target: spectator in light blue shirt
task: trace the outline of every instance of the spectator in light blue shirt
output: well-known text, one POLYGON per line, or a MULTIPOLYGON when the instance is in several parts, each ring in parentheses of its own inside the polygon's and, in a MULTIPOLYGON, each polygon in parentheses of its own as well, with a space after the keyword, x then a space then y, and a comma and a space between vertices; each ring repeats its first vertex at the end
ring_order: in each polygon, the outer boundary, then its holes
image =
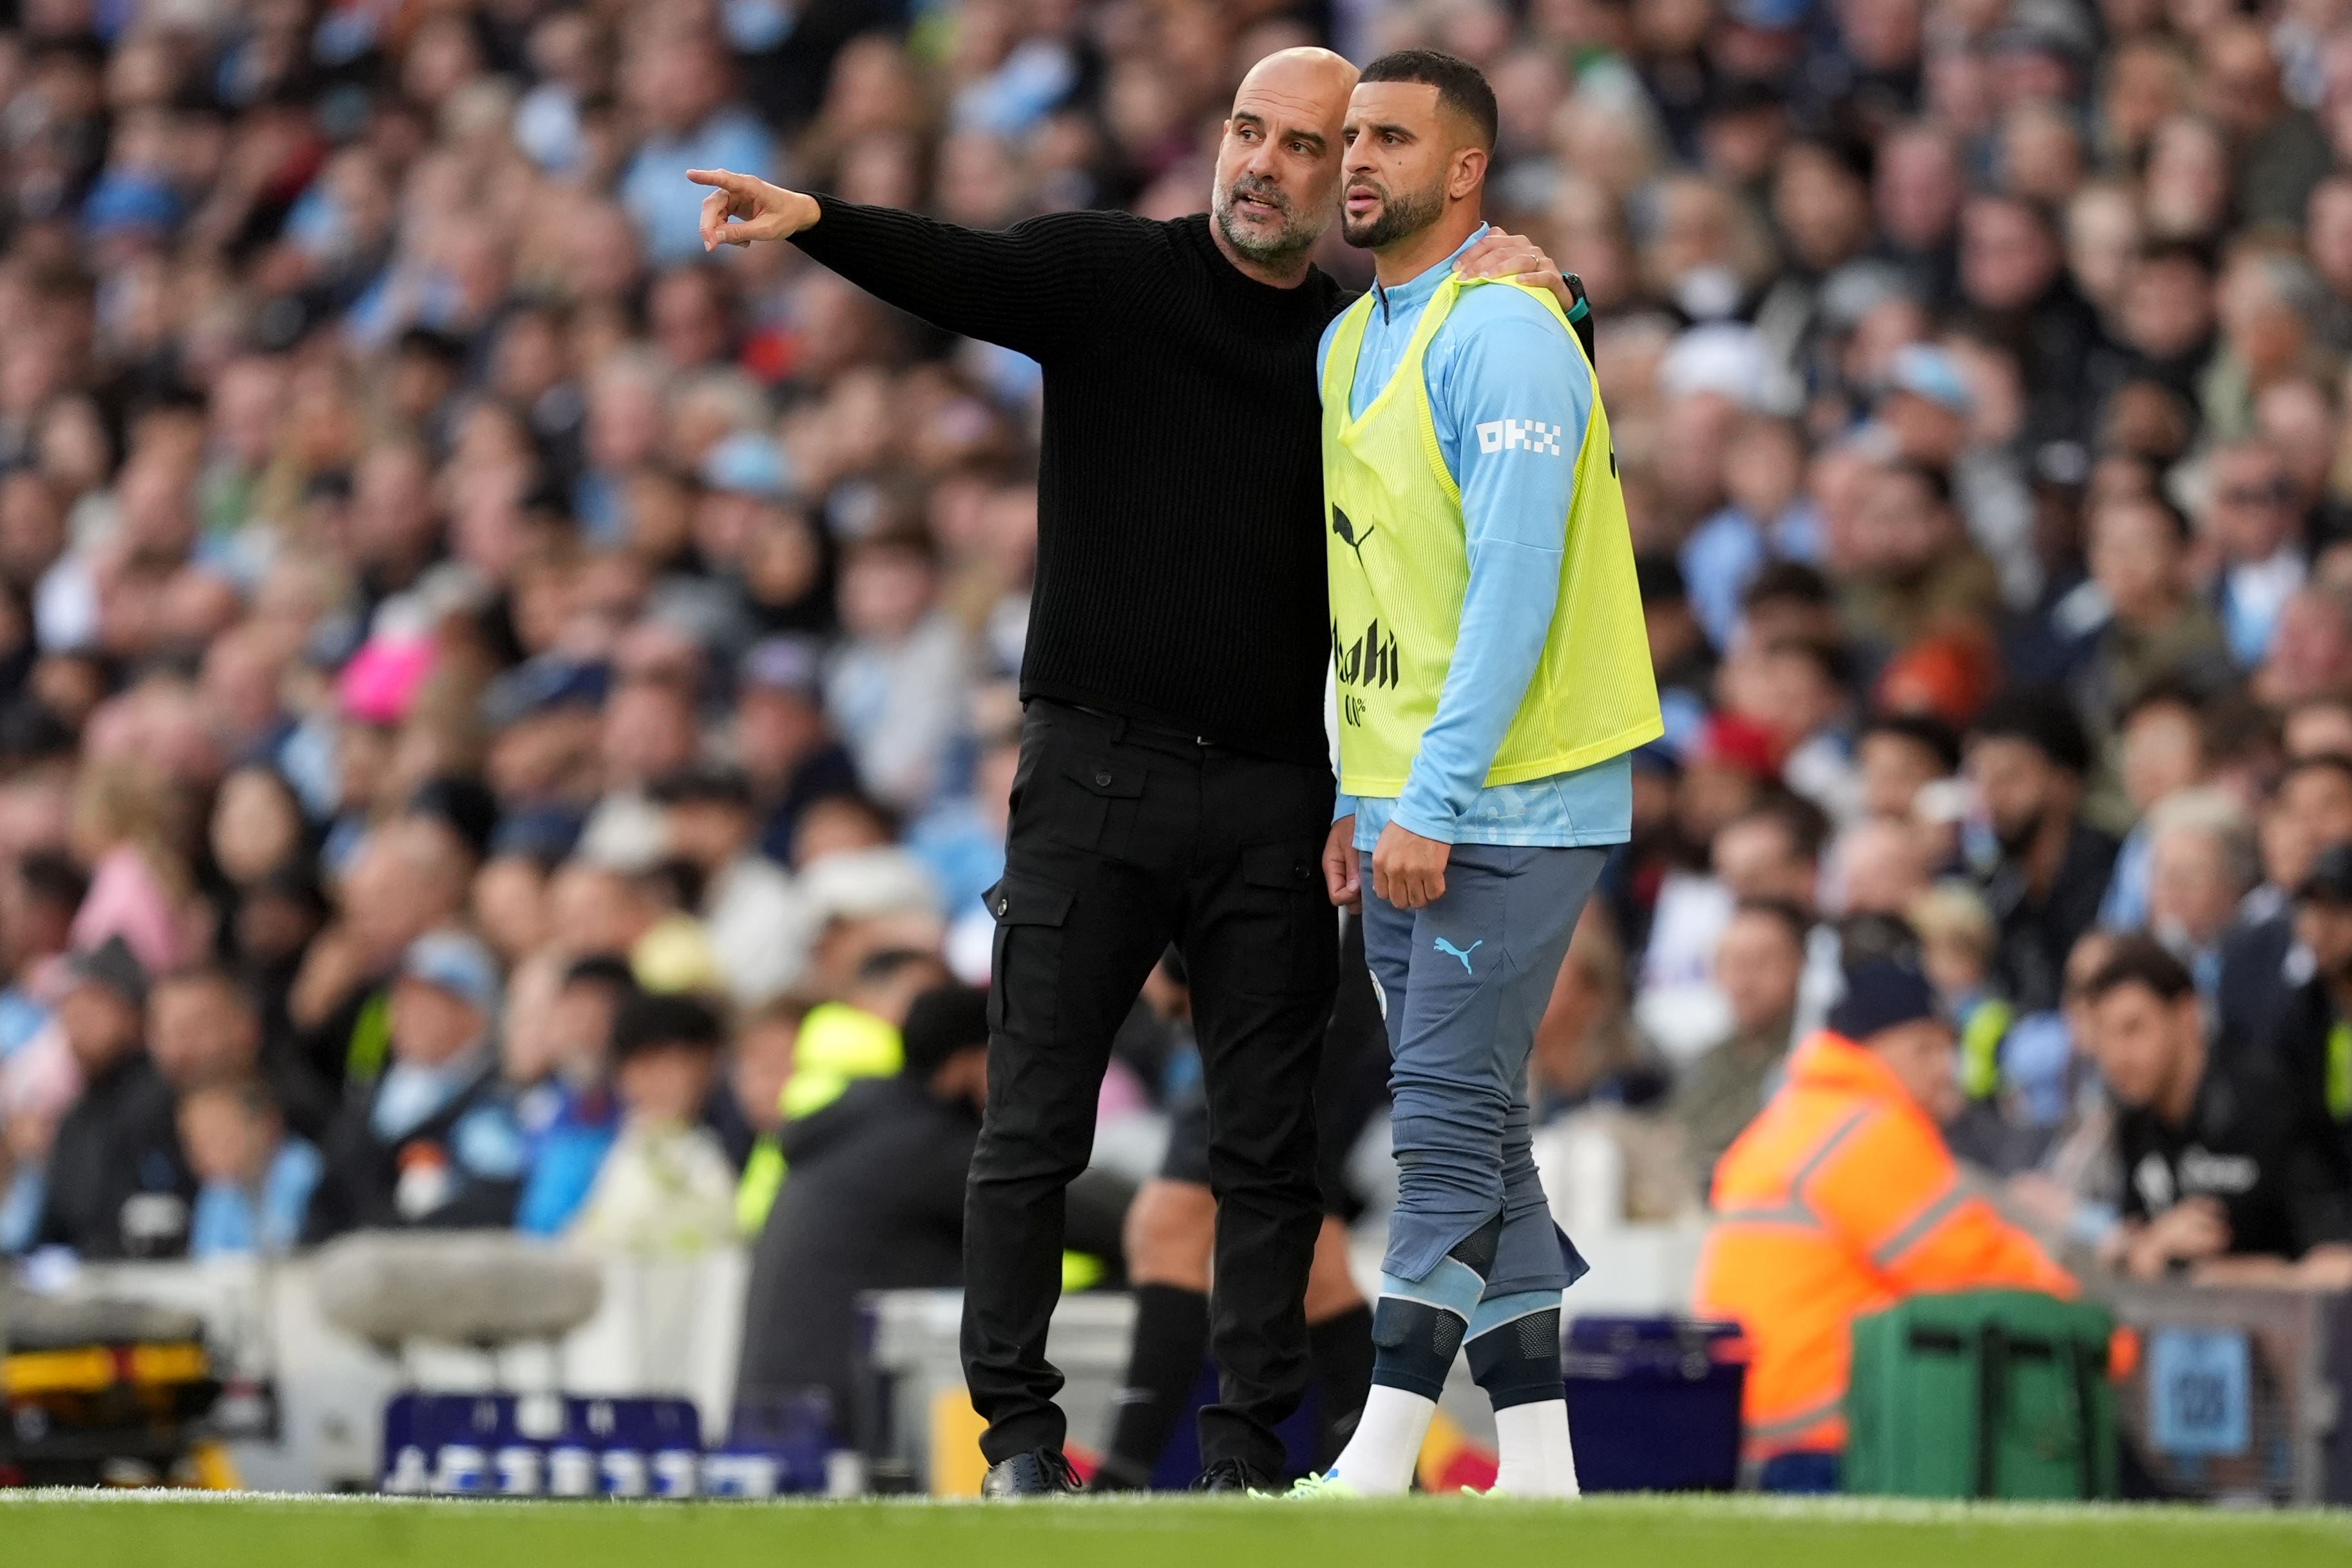
POLYGON ((757 120, 728 97, 732 83, 725 55, 716 39, 698 30, 686 35, 648 39, 625 63, 625 90, 648 129, 620 180, 620 200, 639 226, 650 259, 656 267, 698 259, 703 255, 698 227, 701 190, 686 180, 688 169, 722 167, 773 179, 781 173, 769 137, 757 120))
POLYGON ((1818 561, 1821 521, 1802 492, 1806 458, 1803 432, 1792 420, 1756 414, 1741 419, 1726 447, 1724 464, 1727 503, 1696 528, 1681 548, 1679 561, 1694 608, 1716 649, 1727 649, 1739 622, 1742 595, 1768 560, 1818 561))
POLYGON ((310 1197, 323 1168, 316 1147, 286 1132, 279 1109, 257 1079, 201 1086, 183 1097, 176 1110, 180 1138, 199 1186, 191 1222, 189 1252, 194 1258, 283 1254, 299 1242, 310 1197))

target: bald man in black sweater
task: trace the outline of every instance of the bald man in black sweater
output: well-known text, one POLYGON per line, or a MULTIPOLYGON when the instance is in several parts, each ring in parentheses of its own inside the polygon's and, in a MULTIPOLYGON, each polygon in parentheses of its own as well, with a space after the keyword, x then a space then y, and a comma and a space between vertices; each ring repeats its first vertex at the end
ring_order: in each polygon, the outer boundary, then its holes
MULTIPOLYGON (((1318 870, 1336 792, 1322 721, 1328 624, 1315 353, 1323 327, 1352 297, 1307 258, 1337 211, 1340 121, 1356 70, 1329 51, 1294 48, 1262 60, 1243 82, 1223 132, 1210 214, 1160 223, 1110 211, 1049 215, 993 234, 789 191, 727 171, 701 171, 705 246, 783 237, 882 300, 947 331, 1027 353, 1045 373, 1037 567, 1020 689, 1026 710, 1003 879, 986 896, 996 919, 988 1102, 968 1184, 963 1356, 994 1496, 1072 1490, 1045 1335, 1059 1289, 1064 1188, 1087 1164, 1111 1037, 1171 940, 1190 970, 1212 1128, 1209 1169, 1218 1205, 1211 1342, 1221 1370, 1221 1398, 1200 1419, 1205 1487, 1223 1490, 1274 1484, 1286 1468, 1275 1426, 1297 1404, 1309 1364, 1302 1299, 1321 1215, 1311 1094, 1336 973, 1337 926, 1318 870)), ((1466 272, 1518 274, 1565 290, 1548 258, 1506 235, 1465 263, 1466 272)))

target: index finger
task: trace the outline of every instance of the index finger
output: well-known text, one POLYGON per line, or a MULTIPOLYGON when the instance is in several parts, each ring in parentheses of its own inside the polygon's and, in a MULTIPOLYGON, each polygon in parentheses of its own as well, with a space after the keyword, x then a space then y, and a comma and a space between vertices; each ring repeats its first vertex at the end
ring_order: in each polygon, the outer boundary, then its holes
POLYGON ((759 184, 749 176, 724 170, 706 169, 689 169, 686 176, 691 183, 720 188, 733 195, 750 195, 759 184))

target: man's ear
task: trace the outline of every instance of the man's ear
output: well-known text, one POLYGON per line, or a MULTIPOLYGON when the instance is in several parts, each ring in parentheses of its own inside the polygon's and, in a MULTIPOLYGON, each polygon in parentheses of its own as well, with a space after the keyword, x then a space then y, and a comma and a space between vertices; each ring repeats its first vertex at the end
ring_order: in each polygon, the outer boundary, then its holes
POLYGON ((1483 181, 1490 157, 1487 150, 1473 145, 1458 149, 1454 154, 1447 184, 1448 198, 1456 201, 1467 199, 1475 194, 1483 181))

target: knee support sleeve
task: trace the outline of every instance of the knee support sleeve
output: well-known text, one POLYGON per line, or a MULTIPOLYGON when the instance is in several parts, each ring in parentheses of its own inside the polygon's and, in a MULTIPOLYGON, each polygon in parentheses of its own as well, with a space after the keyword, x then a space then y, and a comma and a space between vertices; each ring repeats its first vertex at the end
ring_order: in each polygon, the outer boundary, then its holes
POLYGON ((1456 1313, 1411 1298, 1383 1296, 1375 1306, 1372 1335, 1375 1355, 1372 1383, 1399 1389, 1435 1401, 1442 1394, 1445 1377, 1461 1345, 1466 1324, 1456 1313))
POLYGON ((1467 1352, 1474 1377, 1496 1410, 1564 1398, 1559 1332, 1560 1321, 1558 1294, 1547 1292, 1507 1297, 1481 1304, 1472 1322, 1467 1352))

